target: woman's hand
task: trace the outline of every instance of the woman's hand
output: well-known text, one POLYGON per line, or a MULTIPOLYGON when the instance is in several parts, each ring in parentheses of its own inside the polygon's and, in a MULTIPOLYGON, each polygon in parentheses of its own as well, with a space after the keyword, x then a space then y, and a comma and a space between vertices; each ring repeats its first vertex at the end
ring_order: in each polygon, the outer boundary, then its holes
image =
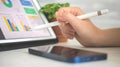
POLYGON ((78 16, 84 14, 84 13, 80 8, 76 7, 63 7, 65 8, 60 8, 56 14, 57 19, 61 24, 61 26, 60 27, 63 33, 67 38, 72 39, 75 37, 76 37, 76 38, 81 44, 85 46, 90 46, 87 44, 93 44, 90 42, 93 42, 93 35, 96 40, 98 35, 100 35, 96 33, 100 33, 96 31, 100 30, 95 26, 93 25, 89 19, 82 20, 77 18, 76 16, 78 16))
MULTIPOLYGON (((68 20, 70 19, 65 17, 69 16, 69 14, 75 16, 75 17, 79 15, 83 14, 83 12, 80 8, 76 7, 63 7, 65 8, 60 8, 56 14, 57 19, 61 24, 61 26, 60 27, 63 33, 67 38, 72 39, 75 37, 75 31, 71 25, 68 20)), ((73 19, 73 21, 74 21, 74 20, 73 19)))
POLYGON ((83 46, 98 46, 96 47, 101 46, 120 46, 120 35, 119 37, 120 32, 120 28, 115 28, 111 29, 101 30, 101 29, 96 27, 89 19, 86 19, 82 20, 77 18, 76 16, 84 14, 82 10, 80 8, 76 7, 67 7, 59 9, 57 13, 56 14, 57 19, 61 24, 61 26, 60 27, 63 33, 67 38, 72 39, 75 37, 83 46))

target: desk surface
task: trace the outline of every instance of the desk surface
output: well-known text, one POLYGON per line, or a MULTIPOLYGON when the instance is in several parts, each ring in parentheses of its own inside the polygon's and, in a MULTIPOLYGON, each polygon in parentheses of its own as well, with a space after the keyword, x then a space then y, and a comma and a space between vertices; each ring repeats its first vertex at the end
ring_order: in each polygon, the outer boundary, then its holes
POLYGON ((29 54, 28 51, 28 49, 27 48, 21 49, 12 50, 8 51, 1 51, 0 54, 0 67, 42 67, 40 66, 45 67, 57 67, 55 66, 64 67, 81 67, 79 66, 84 67, 97 67, 95 66, 100 67, 120 67, 120 47, 116 47, 100 48, 89 48, 83 47, 78 43, 76 42, 78 41, 73 40, 71 41, 66 42, 68 43, 59 43, 55 45, 62 45, 71 47, 76 48, 88 50, 102 52, 104 52, 108 54, 108 58, 107 60, 97 61, 90 62, 80 63, 75 64, 71 63, 67 63, 53 60, 38 56, 29 54))

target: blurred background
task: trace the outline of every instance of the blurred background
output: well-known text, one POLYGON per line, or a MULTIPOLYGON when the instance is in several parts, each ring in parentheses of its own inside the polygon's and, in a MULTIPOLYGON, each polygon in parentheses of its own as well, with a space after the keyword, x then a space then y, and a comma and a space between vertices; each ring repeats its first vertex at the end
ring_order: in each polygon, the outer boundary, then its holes
POLYGON ((110 11, 108 14, 97 17, 91 18, 91 19, 96 26, 102 29, 110 28, 119 27, 120 29, 120 9, 119 8, 120 4, 120 0, 40 0, 40 5, 43 6, 48 3, 52 3, 56 2, 54 3, 60 2, 58 3, 63 3, 67 2, 70 3, 71 6, 75 6, 79 7, 84 10, 85 14, 86 13, 98 10, 105 9, 109 9, 110 11))

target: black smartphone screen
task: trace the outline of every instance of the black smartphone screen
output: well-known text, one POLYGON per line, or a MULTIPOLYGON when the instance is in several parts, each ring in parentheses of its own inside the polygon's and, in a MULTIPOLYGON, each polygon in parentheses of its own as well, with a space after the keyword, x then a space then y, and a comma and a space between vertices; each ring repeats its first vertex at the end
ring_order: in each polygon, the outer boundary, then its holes
POLYGON ((65 47, 59 46, 54 46, 50 53, 51 53, 64 56, 69 57, 84 56, 82 57, 89 56, 97 55, 102 54, 97 52, 92 52, 84 50, 80 50, 78 49, 65 47))
POLYGON ((76 63, 83 62, 94 61, 99 60, 103 60, 107 58, 107 54, 105 53, 96 52, 85 50, 77 49, 68 47, 58 46, 41 46, 39 47, 29 48, 29 53, 36 55, 37 55, 48 58, 61 61, 68 62, 76 63))

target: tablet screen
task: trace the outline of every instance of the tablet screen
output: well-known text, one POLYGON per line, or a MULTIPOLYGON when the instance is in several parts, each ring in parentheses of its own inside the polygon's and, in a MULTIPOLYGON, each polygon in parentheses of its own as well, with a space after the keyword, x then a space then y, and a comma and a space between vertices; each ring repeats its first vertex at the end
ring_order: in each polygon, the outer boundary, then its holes
POLYGON ((29 41, 39 40, 43 40, 48 39, 56 38, 56 37, 52 29, 51 28, 39 30, 33 30, 30 28, 37 26, 47 23, 48 23, 48 22, 44 16, 44 15, 38 13, 39 8, 40 10, 40 5, 39 7, 36 0, 0 0, 0 43, 13 42, 29 41))

